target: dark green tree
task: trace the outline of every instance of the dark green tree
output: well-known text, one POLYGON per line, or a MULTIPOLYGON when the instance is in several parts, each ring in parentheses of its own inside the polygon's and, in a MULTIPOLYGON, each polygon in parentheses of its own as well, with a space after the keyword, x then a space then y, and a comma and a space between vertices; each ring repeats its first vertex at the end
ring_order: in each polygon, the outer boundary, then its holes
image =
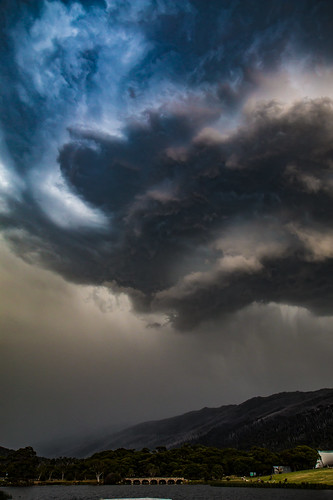
POLYGON ((9 462, 7 468, 8 478, 16 480, 32 480, 36 478, 37 474, 37 468, 39 461, 35 452, 32 447, 27 447, 25 448, 21 448, 13 452, 9 457, 9 462))
POLYGON ((286 465, 290 466, 293 471, 310 469, 315 467, 318 457, 318 451, 305 445, 300 445, 292 449, 284 450, 279 454, 280 458, 281 465, 286 465))

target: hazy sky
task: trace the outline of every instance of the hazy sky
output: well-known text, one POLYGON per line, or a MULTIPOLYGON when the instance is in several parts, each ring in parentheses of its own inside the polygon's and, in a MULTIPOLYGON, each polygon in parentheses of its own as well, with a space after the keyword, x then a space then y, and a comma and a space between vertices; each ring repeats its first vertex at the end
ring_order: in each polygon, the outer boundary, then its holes
POLYGON ((1 51, 0 106, 0 248, 1 446, 16 448, 73 435, 104 431, 110 426, 166 417, 199 408, 240 402, 250 397, 288 390, 312 390, 332 386, 333 316, 333 3, 329 0, 181 0, 95 0, 2 0, 0 6, 1 51))

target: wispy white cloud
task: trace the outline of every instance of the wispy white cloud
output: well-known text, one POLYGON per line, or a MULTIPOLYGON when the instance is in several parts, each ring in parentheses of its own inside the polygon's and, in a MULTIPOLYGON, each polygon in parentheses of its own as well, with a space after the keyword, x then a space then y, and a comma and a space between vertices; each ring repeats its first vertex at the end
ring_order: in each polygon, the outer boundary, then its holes
POLYGON ((35 196, 42 209, 53 222, 57 225, 64 228, 73 229, 88 227, 98 229, 96 230, 109 228, 110 224, 110 220, 99 210, 90 206, 71 191, 59 172, 56 170, 43 176, 38 173, 38 181, 34 182, 35 186, 35 196))

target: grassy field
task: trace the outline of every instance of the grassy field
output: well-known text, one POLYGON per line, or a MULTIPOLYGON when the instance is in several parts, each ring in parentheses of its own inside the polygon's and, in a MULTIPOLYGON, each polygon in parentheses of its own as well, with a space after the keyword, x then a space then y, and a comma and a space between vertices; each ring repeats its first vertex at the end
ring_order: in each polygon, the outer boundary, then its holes
MULTIPOLYGON (((287 473, 275 475, 272 476, 272 481, 279 482, 279 481, 284 482, 286 478, 288 482, 297 484, 298 483, 324 484, 333 485, 333 468, 329 469, 313 469, 287 473)), ((261 478, 262 481, 269 481, 270 476, 266 476, 261 478)))
POLYGON ((262 487, 271 488, 278 487, 287 488, 326 489, 326 488, 333 489, 333 469, 312 469, 310 470, 306 470, 275 475, 252 478, 242 478, 234 476, 231 476, 223 480, 211 482, 210 485, 218 487, 262 487))

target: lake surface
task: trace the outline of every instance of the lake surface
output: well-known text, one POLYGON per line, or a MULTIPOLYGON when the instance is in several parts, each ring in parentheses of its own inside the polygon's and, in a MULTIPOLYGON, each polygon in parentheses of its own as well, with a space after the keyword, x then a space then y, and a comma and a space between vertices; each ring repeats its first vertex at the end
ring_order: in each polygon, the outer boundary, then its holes
POLYGON ((168 498, 174 500, 331 500, 333 496, 332 490, 301 490, 269 489, 222 487, 217 488, 204 485, 193 486, 189 485, 142 486, 61 486, 57 486, 13 487, 1 488, 1 490, 11 494, 14 500, 94 500, 118 498, 137 498, 141 497, 168 498))

